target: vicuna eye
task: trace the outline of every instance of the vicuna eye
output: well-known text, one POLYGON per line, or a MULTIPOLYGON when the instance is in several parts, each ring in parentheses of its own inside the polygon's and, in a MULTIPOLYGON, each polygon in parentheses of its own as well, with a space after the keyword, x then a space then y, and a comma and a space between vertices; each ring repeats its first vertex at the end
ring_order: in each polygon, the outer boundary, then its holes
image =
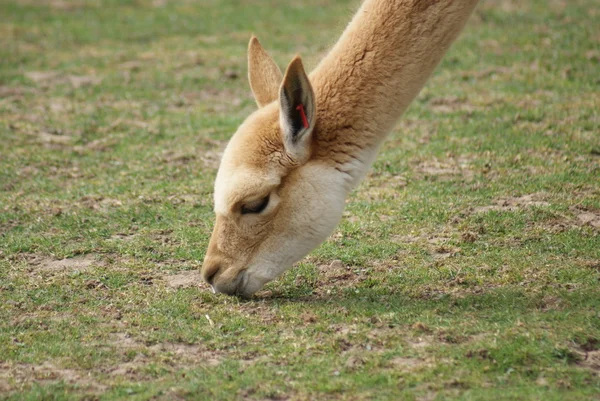
POLYGON ((267 206, 268 205, 270 196, 266 197, 249 203, 242 206, 241 213, 244 214, 257 214, 262 212, 267 206))

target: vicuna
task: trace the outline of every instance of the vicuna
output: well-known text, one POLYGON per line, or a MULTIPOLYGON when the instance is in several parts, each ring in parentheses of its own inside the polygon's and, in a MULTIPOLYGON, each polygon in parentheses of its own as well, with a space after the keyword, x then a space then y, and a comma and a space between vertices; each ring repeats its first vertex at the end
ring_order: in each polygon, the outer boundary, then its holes
POLYGON ((334 47, 311 74, 307 75, 298 56, 292 60, 283 75, 255 37, 250 40, 248 52, 248 73, 251 88, 259 108, 244 121, 230 141, 224 153, 215 183, 214 202, 216 221, 202 269, 203 276, 216 292, 249 296, 280 275, 326 239, 341 219, 346 196, 362 179, 372 164, 382 142, 411 102, 464 26, 478 0, 366 0, 334 47))

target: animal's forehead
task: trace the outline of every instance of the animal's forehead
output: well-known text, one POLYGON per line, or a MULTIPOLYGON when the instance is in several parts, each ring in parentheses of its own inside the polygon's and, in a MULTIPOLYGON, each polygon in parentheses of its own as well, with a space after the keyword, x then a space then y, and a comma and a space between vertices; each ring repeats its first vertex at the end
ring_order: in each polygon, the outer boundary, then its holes
POLYGON ((264 195, 264 192, 278 183, 278 178, 259 168, 242 164, 237 164, 229 163, 224 159, 219 170, 215 183, 215 191, 214 195, 215 207, 215 213, 222 215, 227 215, 236 203, 256 197, 264 195))

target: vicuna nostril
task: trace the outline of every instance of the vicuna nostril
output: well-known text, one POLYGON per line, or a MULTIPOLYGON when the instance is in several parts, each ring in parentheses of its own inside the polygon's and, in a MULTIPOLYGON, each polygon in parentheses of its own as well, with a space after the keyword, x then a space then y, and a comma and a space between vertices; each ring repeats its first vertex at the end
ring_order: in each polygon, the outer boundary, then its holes
POLYGON ((218 266, 216 266, 209 269, 208 268, 204 276, 205 281, 212 286, 215 277, 219 271, 220 270, 218 266))

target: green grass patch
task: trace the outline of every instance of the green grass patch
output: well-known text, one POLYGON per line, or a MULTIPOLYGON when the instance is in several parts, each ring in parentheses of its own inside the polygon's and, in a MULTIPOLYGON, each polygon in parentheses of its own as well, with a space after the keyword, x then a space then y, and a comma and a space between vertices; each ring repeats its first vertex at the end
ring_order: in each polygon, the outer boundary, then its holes
POLYGON ((313 67, 338 36, 358 4, 353 0, 262 3, 258 1, 12 1, 0 1, 0 399, 14 400, 130 399, 299 400, 449 400, 589 400, 600 393, 600 124, 598 8, 594 0, 521 2, 482 0, 464 32, 386 142, 368 178, 351 196, 342 222, 328 241, 249 302, 213 294, 200 282, 199 269, 212 229, 212 187, 221 150, 241 121, 255 108, 246 80, 246 44, 254 32, 282 66, 298 52, 313 67))

